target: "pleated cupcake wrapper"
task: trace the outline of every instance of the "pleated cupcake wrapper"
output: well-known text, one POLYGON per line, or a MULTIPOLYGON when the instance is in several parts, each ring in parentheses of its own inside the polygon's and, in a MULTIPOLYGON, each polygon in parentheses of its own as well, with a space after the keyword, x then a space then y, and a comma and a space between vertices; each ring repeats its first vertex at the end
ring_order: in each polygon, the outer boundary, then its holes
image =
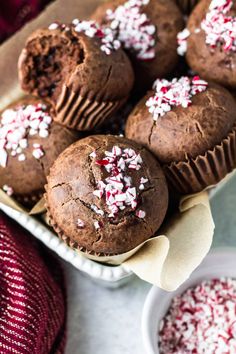
POLYGON ((184 13, 189 14, 197 3, 200 1, 198 0, 176 0, 176 2, 181 9, 184 13))
POLYGON ((127 99, 125 99, 114 101, 106 101, 100 102, 95 99, 88 99, 89 95, 85 94, 81 95, 80 91, 74 92, 66 86, 64 85, 59 99, 56 105, 56 116, 55 121, 72 129, 84 131, 93 129, 100 125, 114 113, 124 104, 127 99))
POLYGON ((190 158, 186 161, 182 162, 173 163, 164 166, 164 172, 172 188, 182 194, 196 193, 210 186, 216 185, 221 180, 236 167, 236 126, 233 130, 219 145, 216 145, 212 150, 208 150, 204 155, 200 155, 196 158, 190 158))

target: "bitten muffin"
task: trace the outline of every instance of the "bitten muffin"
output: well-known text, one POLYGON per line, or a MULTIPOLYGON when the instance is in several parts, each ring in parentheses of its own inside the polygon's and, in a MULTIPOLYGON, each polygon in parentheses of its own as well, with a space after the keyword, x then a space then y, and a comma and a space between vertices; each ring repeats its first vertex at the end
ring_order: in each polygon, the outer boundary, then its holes
POLYGON ((77 142, 64 151, 55 162, 50 171, 46 188, 46 205, 51 225, 62 239, 70 246, 90 254, 103 255, 111 255, 124 253, 134 248, 150 237, 154 235, 162 223, 166 213, 168 202, 168 190, 164 175, 158 163, 151 153, 137 144, 124 138, 108 135, 97 135, 88 137, 77 142))
POLYGON ((39 200, 44 192, 44 186, 46 182, 46 176, 49 172, 49 169, 56 158, 63 150, 79 138, 79 134, 57 124, 52 121, 54 115, 53 111, 48 104, 41 100, 31 97, 26 97, 19 100, 6 108, 0 115, 0 186, 8 195, 12 195, 26 206, 30 206, 39 200))
POLYGON ((191 68, 203 78, 207 80, 211 80, 228 87, 236 88, 236 70, 235 72, 236 60, 236 2, 226 0, 220 1, 202 0, 194 9, 189 18, 186 29, 178 35, 179 46, 178 50, 180 54, 186 54, 187 61, 191 68))
POLYGON ((74 20, 72 24, 67 26, 54 23, 47 28, 35 31, 28 39, 20 56, 18 65, 19 69, 19 78, 21 86, 24 91, 49 100, 55 107, 56 114, 55 121, 69 128, 80 130, 90 130, 97 126, 110 117, 126 101, 133 86, 134 76, 131 64, 125 53, 121 50, 119 41, 115 40, 109 30, 102 31, 94 22, 74 20))
POLYGON ((135 71, 136 83, 135 88, 142 92, 151 87, 152 83, 157 77, 161 77, 171 72, 175 67, 178 61, 176 50, 177 50, 177 42, 176 38, 177 34, 183 27, 183 22, 182 15, 176 4, 171 0, 130 0, 128 1, 120 0, 106 2, 98 7, 92 17, 97 22, 104 26, 110 26, 114 34, 120 41, 131 59, 135 71))
POLYGON ((181 193, 197 192, 208 186, 216 183, 236 166, 235 126, 236 120, 236 103, 231 94, 225 89, 213 83, 209 84, 198 77, 191 79, 187 77, 183 77, 170 81, 157 79, 152 90, 143 98, 129 115, 125 130, 127 137, 143 145, 153 152, 164 167, 165 174, 173 187, 181 193))

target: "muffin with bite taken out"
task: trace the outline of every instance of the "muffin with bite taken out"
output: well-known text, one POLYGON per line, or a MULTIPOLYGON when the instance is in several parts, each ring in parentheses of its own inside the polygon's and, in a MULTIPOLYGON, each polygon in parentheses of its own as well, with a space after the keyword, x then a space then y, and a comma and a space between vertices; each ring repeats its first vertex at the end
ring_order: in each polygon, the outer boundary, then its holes
POLYGON ((37 30, 29 36, 19 58, 18 66, 20 83, 23 90, 42 98, 47 98, 54 107, 56 112, 55 121, 65 127, 82 131, 91 130, 100 125, 111 116, 126 102, 133 87, 134 76, 131 64, 127 56, 120 47, 119 41, 113 38, 112 33, 108 30, 102 29, 92 21, 84 21, 74 20, 72 24, 68 25, 53 23, 47 28, 37 30))

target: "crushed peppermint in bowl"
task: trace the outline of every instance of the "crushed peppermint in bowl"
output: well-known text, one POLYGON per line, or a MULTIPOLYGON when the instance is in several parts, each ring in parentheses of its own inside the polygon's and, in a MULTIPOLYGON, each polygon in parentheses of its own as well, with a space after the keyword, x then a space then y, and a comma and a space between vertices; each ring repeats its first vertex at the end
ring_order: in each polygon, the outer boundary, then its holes
POLYGON ((172 302, 167 314, 160 323, 159 332, 159 348, 160 354, 173 353, 236 353, 236 319, 235 315, 236 303, 236 280, 229 278, 221 278, 203 281, 194 287, 188 289, 184 293, 173 298, 172 302))
POLYGON ((236 253, 235 249, 229 248, 218 248, 208 255, 200 266, 184 284, 179 289, 172 293, 169 293, 155 287, 151 289, 145 302, 142 319, 142 328, 144 345, 147 353, 154 354, 227 354, 236 354, 236 253))

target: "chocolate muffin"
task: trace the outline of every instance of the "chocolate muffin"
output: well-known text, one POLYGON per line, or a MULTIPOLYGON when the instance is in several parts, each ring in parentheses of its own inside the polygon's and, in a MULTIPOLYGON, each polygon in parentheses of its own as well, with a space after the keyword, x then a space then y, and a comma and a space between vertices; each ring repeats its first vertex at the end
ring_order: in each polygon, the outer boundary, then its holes
POLYGON ((27 206, 31 206, 38 201, 44 192, 44 186, 46 182, 46 177, 52 164, 59 154, 67 147, 78 139, 78 133, 72 131, 57 124, 52 121, 54 115, 53 111, 48 104, 41 100, 31 97, 26 97, 19 100, 6 108, 0 115, 0 188, 6 191, 8 195, 13 195, 18 201, 27 206))
POLYGON ((130 0, 128 1, 120 0, 106 2, 99 6, 91 18, 98 22, 104 26, 110 26, 114 34, 120 41, 131 59, 135 72, 136 82, 135 89, 145 92, 146 89, 150 88, 153 82, 157 77, 161 77, 171 72, 176 65, 178 60, 176 51, 177 47, 176 35, 183 27, 183 22, 182 15, 176 4, 171 0, 130 0))
POLYGON ((100 29, 94 22, 74 20, 71 25, 50 24, 49 28, 36 30, 28 39, 20 56, 18 65, 19 69, 19 78, 21 86, 24 91, 49 100, 55 107, 56 115, 53 120, 67 127, 83 131, 92 129, 102 123, 121 107, 128 97, 133 86, 134 76, 131 64, 127 56, 120 48, 120 43, 113 38, 111 31, 100 29))
POLYGON ((110 135, 97 135, 88 137, 77 142, 64 151, 55 162, 50 171, 46 188, 46 206, 51 224, 60 237, 70 246, 90 254, 101 255, 111 255, 124 253, 134 248, 150 237, 154 235, 162 223, 166 213, 168 202, 168 192, 165 177, 158 163, 151 153, 137 144, 124 138, 110 135))
POLYGON ((128 118, 126 126, 126 137, 139 143, 151 150, 162 164, 166 175, 173 188, 183 194, 199 191, 210 185, 217 183, 236 166, 235 126, 236 120, 236 103, 231 94, 225 89, 215 84, 206 82, 197 77, 191 79, 186 77, 170 81, 164 80, 157 80, 154 84, 153 88, 138 104, 128 118))
POLYGON ((236 73, 235 69, 236 63, 236 34, 235 30, 236 22, 236 2, 227 0, 218 2, 209 0, 202 0, 195 8, 191 14, 188 21, 186 30, 178 36, 180 45, 179 49, 179 53, 183 55, 186 50, 186 59, 191 68, 203 78, 207 80, 211 80, 228 87, 236 88, 236 73))

